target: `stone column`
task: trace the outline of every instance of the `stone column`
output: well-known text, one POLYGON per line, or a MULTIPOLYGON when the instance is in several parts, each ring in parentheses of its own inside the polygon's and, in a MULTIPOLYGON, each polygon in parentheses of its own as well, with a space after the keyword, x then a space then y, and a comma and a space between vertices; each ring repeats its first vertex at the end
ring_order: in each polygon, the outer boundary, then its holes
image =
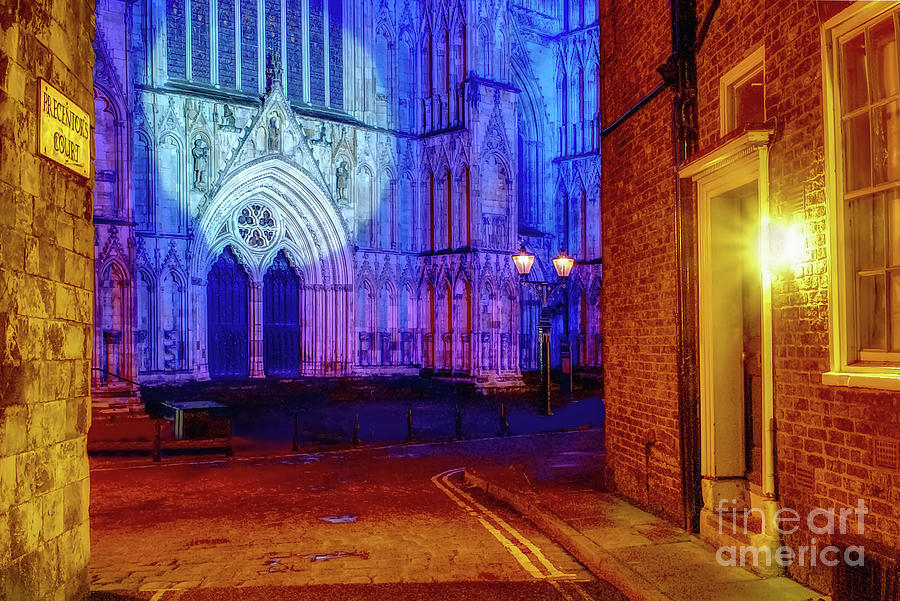
POLYGON ((249 378, 261 378, 265 377, 263 361, 263 328, 262 283, 256 280, 250 282, 249 289, 249 357, 250 361, 249 372, 249 378))
POLYGON ((327 317, 327 295, 325 283, 317 286, 316 294, 317 302, 317 308, 316 317, 319 328, 319 347, 317 373, 322 376, 325 372, 325 365, 327 361, 328 349, 332 342, 329 336, 327 317))
POLYGON ((188 331, 189 348, 188 357, 193 357, 192 363, 195 377, 200 381, 210 380, 208 365, 208 343, 207 339, 208 333, 206 280, 197 278, 192 280, 191 288, 192 292, 189 300, 194 317, 188 331))

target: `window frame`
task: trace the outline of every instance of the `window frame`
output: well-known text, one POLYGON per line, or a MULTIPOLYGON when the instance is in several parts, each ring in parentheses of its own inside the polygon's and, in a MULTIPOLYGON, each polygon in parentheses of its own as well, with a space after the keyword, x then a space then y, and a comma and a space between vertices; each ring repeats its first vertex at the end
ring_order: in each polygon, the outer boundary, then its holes
POLYGON ((719 86, 719 134, 723 137, 746 124, 736 122, 736 115, 733 116, 734 108, 734 92, 735 88, 746 82, 758 73, 763 73, 763 112, 766 117, 765 96, 766 79, 765 74, 765 46, 760 46, 720 77, 719 86), (730 123, 733 117, 735 123, 730 123))
MULTIPOLYGON (((900 354, 888 352, 879 357, 858 348, 856 290, 853 281, 858 275, 852 263, 853 251, 847 238, 849 203, 845 189, 845 161, 842 133, 843 116, 840 109, 841 77, 840 44, 857 35, 875 21, 897 10, 897 4, 874 1, 855 3, 824 23, 821 29, 822 67, 822 94, 824 113, 825 153, 826 242, 828 251, 829 285, 828 295, 829 311, 829 340, 830 370, 822 374, 822 384, 889 390, 900 390, 900 354)), ((866 187, 867 192, 854 191, 848 195, 854 199, 882 192, 885 185, 866 187)))

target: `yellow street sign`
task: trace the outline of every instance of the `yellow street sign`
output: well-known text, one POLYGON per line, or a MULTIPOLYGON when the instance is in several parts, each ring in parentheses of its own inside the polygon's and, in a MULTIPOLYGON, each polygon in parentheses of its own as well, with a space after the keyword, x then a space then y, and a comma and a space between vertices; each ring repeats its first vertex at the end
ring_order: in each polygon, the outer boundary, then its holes
POLYGON ((68 168, 85 177, 89 177, 91 168, 90 159, 91 123, 90 115, 75 104, 61 92, 41 78, 39 94, 39 103, 38 150, 40 154, 68 168))

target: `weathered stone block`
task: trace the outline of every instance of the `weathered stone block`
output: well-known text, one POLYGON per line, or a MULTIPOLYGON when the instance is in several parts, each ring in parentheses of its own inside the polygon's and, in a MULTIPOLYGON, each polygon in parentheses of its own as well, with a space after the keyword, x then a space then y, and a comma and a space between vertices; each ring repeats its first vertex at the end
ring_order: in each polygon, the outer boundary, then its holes
POLYGON ((26 448, 27 440, 27 406, 19 404, 15 404, 0 407, 0 457, 15 461, 15 456, 26 448))
POLYGON ((85 486, 87 479, 80 481, 75 481, 65 486, 63 490, 64 500, 63 524, 66 531, 70 531, 78 526, 86 520, 87 515, 89 487, 85 486))
POLYGON ((25 272, 32 275, 38 274, 40 269, 39 242, 38 238, 32 235, 26 235, 24 248, 25 272))
POLYGON ((42 539, 47 542, 63 533, 64 519, 64 495, 62 489, 56 489, 49 492, 41 497, 42 509, 42 539))
POLYGON ((16 230, 8 229, 4 229, 0 231, 0 263, 9 269, 20 270, 24 268, 25 245, 24 234, 16 230))
POLYGON ((5 158, 0 163, 0 180, 18 188, 20 183, 20 157, 15 146, 14 139, 0 136, 0 154, 5 158))
POLYGON ((61 359, 77 359, 89 355, 90 349, 85 345, 90 336, 90 327, 72 324, 65 330, 65 342, 61 359))
POLYGON ((31 317, 29 318, 20 320, 19 335, 18 339, 19 349, 23 361, 34 361, 46 358, 46 336, 47 320, 40 318, 31 317))
MULTIPOLYGON (((64 279, 65 283, 78 287, 83 286, 84 276, 83 270, 84 266, 83 258, 72 251, 66 251, 64 258, 64 279)), ((71 234, 72 238, 69 249, 73 248, 74 242, 74 230, 71 234)))
POLYGON ((11 508, 9 512, 9 520, 11 544, 11 557, 16 558, 22 557, 37 549, 40 536, 42 515, 39 502, 32 499, 11 508))
POLYGON ((20 308, 20 314, 35 317, 47 317, 52 316, 55 312, 55 294, 53 288, 53 283, 39 278, 32 277, 23 279, 21 291, 22 302, 20 308))
POLYGON ((19 190, 17 190, 14 198, 15 202, 15 228, 25 233, 31 233, 33 229, 34 197, 19 190))
POLYGON ((40 174, 38 166, 38 160, 43 160, 29 153, 22 153, 20 160, 20 167, 22 171, 20 182, 21 188, 26 194, 35 195, 39 194, 40 184, 40 174))
POLYGON ((56 317, 70 321, 77 321, 79 316, 79 309, 75 289, 71 286, 63 284, 56 284, 56 307, 57 313, 56 317))
POLYGON ((3 516, 0 520, 0 562, 3 561, 3 532, 5 529, 8 538, 8 526, 6 520, 6 514, 13 503, 15 494, 16 482, 16 459, 13 455, 12 456, 0 457, 0 512, 3 516))
MULTIPOLYGON (((72 220, 70 216, 63 212, 59 212, 57 216, 56 231, 58 244, 62 248, 71 252, 74 248, 74 228, 72 220)), ((67 252, 65 259, 67 266, 71 257, 67 252)), ((68 278, 66 282, 74 284, 78 282, 68 282, 68 278)))
POLYGON ((40 565, 42 558, 40 553, 34 552, 24 556, 13 562, 14 570, 11 580, 13 585, 9 599, 29 599, 34 597, 34 591, 39 591, 40 585, 40 565))
POLYGON ((65 551, 59 548, 58 541, 50 539, 46 539, 45 548, 42 559, 39 565, 39 593, 43 599, 48 599, 53 598, 59 588, 61 572, 60 571, 60 553, 65 551))
MULTIPOLYGON (((16 464, 16 486, 14 498, 14 505, 20 504, 34 497, 35 489, 35 483, 33 477, 36 459, 36 451, 28 450, 15 456, 16 464)), ((29 448, 34 448, 34 443, 29 441, 29 448)))
POLYGON ((46 357, 49 359, 62 359, 64 356, 64 347, 66 343, 67 331, 70 325, 64 322, 48 321, 46 329, 46 345, 45 343, 46 357))
POLYGON ((94 230, 91 221, 76 220, 74 224, 74 251, 80 254, 87 259, 92 260, 94 253, 94 230))
POLYGON ((85 398, 81 403, 66 403, 65 438, 73 438, 86 435, 90 420, 90 398, 85 398))

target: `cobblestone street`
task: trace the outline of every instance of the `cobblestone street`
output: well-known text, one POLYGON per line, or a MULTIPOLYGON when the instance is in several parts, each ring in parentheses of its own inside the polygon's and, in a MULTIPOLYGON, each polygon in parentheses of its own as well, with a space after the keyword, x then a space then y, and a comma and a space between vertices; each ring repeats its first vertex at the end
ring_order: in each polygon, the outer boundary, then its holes
POLYGON ((155 465, 104 465, 92 471, 92 587, 96 599, 269 599, 268 587, 279 587, 277 598, 455 598, 620 599, 612 587, 596 580, 568 554, 521 517, 463 485, 459 468, 489 464, 514 468, 538 447, 546 462, 542 469, 554 472, 572 470, 581 462, 603 460, 586 449, 601 448, 602 431, 578 432, 277 457, 192 460, 155 465), (318 593, 290 587, 321 585, 318 593), (366 583, 385 586, 355 588, 366 583), (517 583, 508 588, 496 583, 517 583))

